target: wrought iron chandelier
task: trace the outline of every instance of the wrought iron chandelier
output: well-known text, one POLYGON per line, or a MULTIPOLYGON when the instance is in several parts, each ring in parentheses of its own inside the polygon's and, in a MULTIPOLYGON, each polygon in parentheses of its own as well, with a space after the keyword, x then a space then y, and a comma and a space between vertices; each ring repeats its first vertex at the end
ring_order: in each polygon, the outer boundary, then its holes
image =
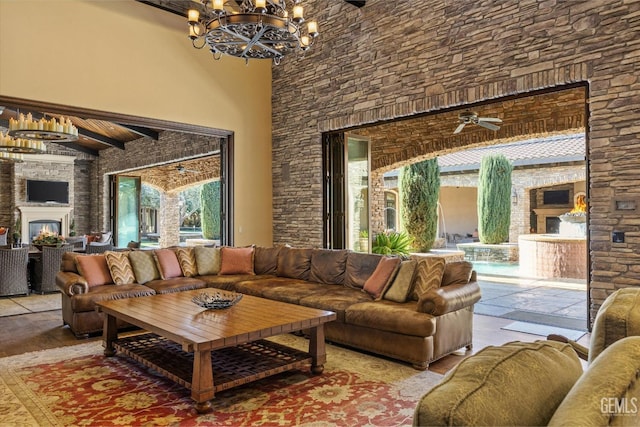
POLYGON ((303 29, 304 15, 301 0, 294 0, 290 12, 287 8, 286 0, 201 0, 201 10, 191 8, 188 12, 189 36, 194 47, 200 49, 208 45, 215 59, 220 59, 223 54, 248 59, 272 59, 277 66, 285 55, 293 53, 302 53, 309 49, 318 35, 318 25, 316 21, 309 21, 303 29))

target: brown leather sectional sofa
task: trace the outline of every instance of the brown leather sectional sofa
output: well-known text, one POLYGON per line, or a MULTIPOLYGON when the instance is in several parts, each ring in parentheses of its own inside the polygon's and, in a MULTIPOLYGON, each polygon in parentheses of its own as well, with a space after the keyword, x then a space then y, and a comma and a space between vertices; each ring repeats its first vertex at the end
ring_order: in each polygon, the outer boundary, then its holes
MULTIPOLYGON (((110 299, 135 297, 194 289, 217 288, 336 312, 337 320, 325 325, 326 340, 408 362, 418 369, 426 369, 429 363, 464 347, 472 348, 473 306, 481 297, 475 274, 468 262, 453 262, 445 265, 438 275, 439 285, 419 295, 410 289, 405 302, 390 301, 385 294, 376 299, 362 289, 373 274, 383 256, 342 250, 292 248, 286 247, 267 248, 255 247, 253 254, 253 271, 246 274, 218 274, 187 274, 192 276, 153 280, 143 283, 90 285, 78 271, 75 253, 65 254, 56 282, 62 293, 62 308, 63 320, 78 337, 103 331, 103 315, 95 310, 95 302, 110 299)), ((404 260, 389 281, 389 286, 396 286, 395 280, 417 281, 419 276, 434 273, 425 270, 425 258, 421 260, 404 260)))

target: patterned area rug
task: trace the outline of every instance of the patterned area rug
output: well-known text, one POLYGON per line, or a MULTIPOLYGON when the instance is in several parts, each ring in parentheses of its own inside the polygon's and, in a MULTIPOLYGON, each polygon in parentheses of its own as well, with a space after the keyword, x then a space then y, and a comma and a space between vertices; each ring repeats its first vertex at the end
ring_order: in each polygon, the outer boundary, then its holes
MULTIPOLYGON (((331 345, 327 346, 328 359, 323 375, 315 376, 305 371, 293 371, 218 393, 213 401, 214 412, 203 415, 197 415, 187 389, 168 380, 125 356, 103 358, 101 342, 86 344, 14 356, 0 359, 0 420, 7 425, 68 426, 74 425, 109 426, 157 425, 262 426, 394 426, 411 425, 414 408, 419 398, 442 378, 440 374, 415 370, 409 366, 331 345)), ((286 335, 273 340, 305 351, 308 341, 297 336, 286 335)))

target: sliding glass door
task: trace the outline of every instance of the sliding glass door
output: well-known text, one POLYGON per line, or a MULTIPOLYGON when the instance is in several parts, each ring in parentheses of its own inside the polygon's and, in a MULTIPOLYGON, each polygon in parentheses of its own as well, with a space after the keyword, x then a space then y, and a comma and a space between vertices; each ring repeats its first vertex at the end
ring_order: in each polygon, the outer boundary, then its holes
POLYGON ((140 242, 140 196, 141 178, 133 176, 125 176, 119 175, 115 177, 115 187, 116 191, 115 204, 115 214, 114 223, 115 227, 114 234, 114 244, 119 247, 124 247, 131 241, 140 242))

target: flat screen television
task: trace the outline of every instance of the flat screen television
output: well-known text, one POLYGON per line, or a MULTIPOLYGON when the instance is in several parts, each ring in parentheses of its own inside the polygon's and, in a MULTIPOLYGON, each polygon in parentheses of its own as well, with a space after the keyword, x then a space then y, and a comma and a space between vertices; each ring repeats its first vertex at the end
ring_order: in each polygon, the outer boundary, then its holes
POLYGON ((27 201, 36 203, 46 203, 51 202, 65 204, 69 203, 69 182, 36 180, 27 180, 27 201))

